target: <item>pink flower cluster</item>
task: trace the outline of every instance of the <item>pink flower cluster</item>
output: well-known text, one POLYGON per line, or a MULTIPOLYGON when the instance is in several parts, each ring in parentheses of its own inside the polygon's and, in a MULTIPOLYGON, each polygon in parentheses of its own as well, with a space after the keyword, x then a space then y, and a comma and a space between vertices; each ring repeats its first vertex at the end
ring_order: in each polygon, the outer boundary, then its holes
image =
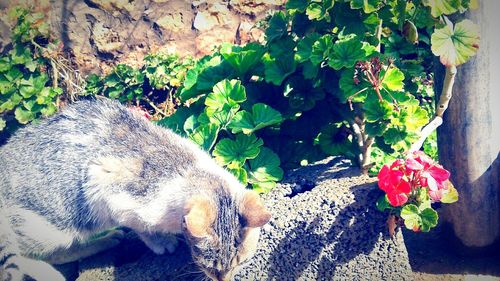
POLYGON ((448 181, 451 174, 440 165, 434 162, 431 158, 421 151, 410 153, 406 160, 400 159, 395 160, 391 165, 384 165, 378 174, 378 182, 379 188, 386 192, 390 204, 395 207, 401 206, 407 202, 410 194, 420 187, 427 188, 430 197, 432 201, 436 202, 440 201, 443 195, 444 191, 448 189, 448 181))

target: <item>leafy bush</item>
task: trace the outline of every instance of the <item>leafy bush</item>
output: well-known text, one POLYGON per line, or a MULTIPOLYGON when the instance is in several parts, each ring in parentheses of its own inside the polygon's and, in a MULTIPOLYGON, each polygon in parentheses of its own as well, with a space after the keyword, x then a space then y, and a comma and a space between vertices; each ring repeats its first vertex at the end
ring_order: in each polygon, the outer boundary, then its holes
MULTIPOLYGON (((193 139, 242 180, 260 191, 270 189, 283 173, 278 167, 291 168, 332 155, 344 155, 354 160, 366 171, 377 172, 383 164, 402 155, 420 135, 420 131, 434 114, 433 69, 433 51, 446 64, 458 64, 472 55, 477 47, 477 34, 468 20, 454 25, 444 15, 467 10, 470 1, 453 1, 449 6, 427 1, 376 0, 372 1, 321 1, 291 0, 286 3, 287 12, 277 12, 269 19, 265 32, 267 41, 264 45, 253 43, 242 47, 225 44, 215 53, 200 60, 186 73, 186 79, 177 94, 183 104, 174 115, 158 122, 193 139), (268 157, 273 159, 260 169, 268 174, 261 182, 253 174, 253 161, 268 157)), ((433 145, 426 142, 424 149, 433 149, 433 145)))
POLYGON ((43 116, 48 116, 56 112, 57 108, 58 98, 62 91, 60 87, 50 87, 51 79, 49 75, 50 64, 47 52, 55 48, 50 42, 48 24, 43 21, 45 15, 38 13, 32 13, 27 9, 18 8, 12 10, 10 17, 17 20, 12 32, 12 47, 8 53, 0 58, 0 131, 4 130, 13 131, 21 124, 25 124, 43 116))
POLYGON ((171 113, 175 104, 172 98, 175 91, 183 81, 187 71, 193 63, 193 60, 189 57, 182 59, 173 54, 156 53, 147 55, 144 61, 144 66, 139 69, 123 64, 118 64, 111 73, 102 77, 95 74, 92 74, 87 77, 87 83, 85 89, 87 94, 94 95, 102 95, 130 105, 137 105, 142 103, 144 106, 149 107, 155 112, 153 119, 158 119, 171 113))

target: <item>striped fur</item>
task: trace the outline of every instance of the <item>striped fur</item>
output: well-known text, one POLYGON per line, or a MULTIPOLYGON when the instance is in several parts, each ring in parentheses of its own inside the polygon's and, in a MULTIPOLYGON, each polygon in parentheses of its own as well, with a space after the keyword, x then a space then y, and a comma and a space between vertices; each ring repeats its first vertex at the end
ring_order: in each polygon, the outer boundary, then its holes
POLYGON ((151 250, 158 254, 174 251, 170 240, 165 238, 166 234, 185 234, 194 253, 203 248, 201 255, 194 255, 197 262, 212 278, 224 279, 228 272, 243 260, 242 253, 250 257, 257 241, 259 227, 269 219, 269 214, 258 204, 254 207, 240 209, 240 204, 248 193, 235 177, 217 165, 208 154, 199 149, 196 145, 166 129, 155 125, 143 117, 112 101, 81 101, 69 106, 53 117, 19 130, 0 150, 0 197, 1 202, 0 223, 0 269, 2 280, 20 280, 24 274, 39 280, 62 280, 62 276, 45 262, 60 263, 77 260, 117 244, 115 235, 108 246, 102 239, 92 244, 87 240, 100 231, 119 226, 132 228, 151 250), (214 206, 214 223, 205 226, 211 238, 191 239, 185 221, 187 214, 186 205, 190 198, 202 195, 214 206), (245 213, 263 218, 250 227, 243 225, 245 213), (83 250, 81 244, 90 245, 83 250))

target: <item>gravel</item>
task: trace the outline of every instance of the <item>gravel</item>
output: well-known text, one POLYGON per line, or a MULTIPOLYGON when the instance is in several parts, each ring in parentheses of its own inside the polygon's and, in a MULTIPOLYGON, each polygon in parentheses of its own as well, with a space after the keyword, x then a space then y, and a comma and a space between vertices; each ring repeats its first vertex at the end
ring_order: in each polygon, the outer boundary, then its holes
MULTIPOLYGON (((389 237, 385 223, 387 216, 376 210, 375 203, 381 193, 376 186, 375 179, 359 175, 359 170, 349 167, 349 162, 340 158, 329 158, 320 162, 298 169, 287 174, 284 181, 264 197, 267 207, 273 214, 273 219, 263 229, 256 256, 236 274, 235 280, 412 280, 413 277, 402 235, 399 231, 393 238, 389 237)), ((190 280, 201 278, 194 266, 184 243, 171 255, 157 256, 150 252, 131 231, 118 247, 75 264, 65 265, 60 270, 67 272, 67 276, 75 275, 72 269, 77 267, 79 274, 77 280, 190 280)))

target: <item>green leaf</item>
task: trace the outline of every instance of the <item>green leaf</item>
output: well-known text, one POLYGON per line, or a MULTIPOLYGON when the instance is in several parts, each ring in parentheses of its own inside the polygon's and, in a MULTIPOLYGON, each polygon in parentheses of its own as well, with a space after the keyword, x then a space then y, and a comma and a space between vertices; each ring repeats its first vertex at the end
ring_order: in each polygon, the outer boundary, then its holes
POLYGON ((386 89, 392 91, 403 91, 404 87, 404 82, 403 84, 404 76, 404 75, 402 71, 395 67, 390 67, 385 74, 382 74, 384 78, 382 82, 382 86, 386 89))
POLYGON ((256 158, 260 151, 260 147, 263 143, 262 139, 258 139, 255 135, 251 135, 237 134, 235 141, 227 138, 221 140, 217 143, 213 152, 212 153, 219 164, 224 165, 230 165, 240 167, 244 164, 247 159, 251 159, 256 158))
POLYGON ((382 2, 381 0, 352 0, 350 3, 352 9, 361 9, 361 7, 366 14, 371 13, 377 11, 382 2))
POLYGON ((400 216, 404 221, 405 226, 409 229, 411 230, 420 228, 422 225, 422 221, 419 210, 417 206, 413 204, 409 204, 404 206, 401 210, 400 216))
POLYGON ((346 69, 342 72, 341 77, 339 82, 339 86, 341 90, 339 97, 342 102, 347 102, 348 98, 356 94, 353 98, 352 102, 364 102, 368 94, 372 95, 377 93, 372 90, 372 86, 367 82, 365 80, 361 80, 360 84, 355 84, 353 79, 354 73, 354 69, 346 69))
POLYGON ((57 111, 57 105, 56 107, 55 103, 49 103, 43 108, 39 111, 42 113, 42 116, 47 117, 52 115, 56 113, 57 111))
POLYGON ((205 100, 205 104, 207 107, 207 115, 211 116, 214 112, 219 111, 226 106, 231 108, 237 106, 242 102, 246 100, 246 92, 244 87, 239 80, 228 80, 226 79, 219 82, 213 87, 212 91, 205 100))
POLYGON ((304 13, 308 5, 308 1, 306 0, 289 0, 288 2, 287 0, 286 6, 287 12, 292 14, 297 12, 304 13))
POLYGON ((405 140, 407 133, 396 128, 389 128, 386 132, 384 136, 384 139, 385 143, 393 145, 405 140))
POLYGON ((247 185, 248 183, 248 177, 247 172, 244 168, 238 167, 234 168, 227 168, 227 170, 235 176, 243 185, 247 185))
POLYGON ((258 182, 252 183, 252 189, 257 192, 260 193, 267 193, 271 190, 276 186, 276 182, 270 181, 272 182, 258 182))
POLYGON ((280 123, 283 119, 280 113, 269 106, 265 104, 261 103, 257 103, 252 106, 252 113, 245 111, 241 111, 236 114, 231 122, 228 126, 232 131, 233 134, 241 132, 248 135, 259 129, 275 124, 280 123))
POLYGON ((436 226, 438 221, 438 215, 436 211, 431 208, 427 208, 422 211, 421 211, 419 215, 421 220, 421 230, 424 232, 428 232, 431 228, 436 226))
POLYGON ((229 64, 238 72, 238 76, 241 78, 253 67, 257 64, 264 53, 264 50, 262 46, 256 43, 250 43, 243 47, 238 46, 227 43, 224 43, 221 47, 220 53, 229 64))
POLYGON ((442 28, 435 30, 431 37, 431 49, 434 55, 439 56, 441 63, 447 66, 453 65, 457 66, 464 63, 469 60, 469 58, 475 54, 478 48, 479 40, 479 27, 471 21, 466 19, 458 23, 453 27, 453 24, 450 22, 442 28))
POLYGON ((320 146, 322 151, 329 155, 344 155, 351 156, 353 148, 352 140, 351 142, 348 137, 349 135, 347 130, 342 123, 334 123, 326 126, 322 128, 321 132, 317 135, 317 142, 320 146))
POLYGON ((326 21, 330 21, 330 17, 329 12, 333 7, 335 2, 332 0, 324 0, 319 3, 314 2, 310 3, 305 12, 309 19, 310 20, 317 20, 317 21, 325 19, 326 21))
POLYGON ((192 134, 196 128, 200 125, 197 117, 195 114, 188 116, 184 123, 182 128, 184 132, 188 135, 192 134))
POLYGON ((6 126, 6 121, 2 118, 0 116, 0 131, 3 131, 6 126))
POLYGON ((259 155, 255 158, 250 160, 249 163, 250 170, 249 171, 249 182, 253 184, 256 183, 271 182, 275 182, 281 180, 283 176, 283 171, 280 167, 280 160, 276 153, 275 153, 270 149, 266 147, 261 147, 259 155))
POLYGON ((312 51, 310 57, 311 62, 316 65, 320 64, 323 61, 330 56, 331 51, 333 44, 333 36, 329 34, 321 36, 312 46, 312 51))
POLYGON ((10 59, 7 57, 0 57, 0 73, 2 73, 8 71, 11 67, 10 59))
POLYGON ((297 47, 296 58, 298 62, 303 62, 309 59, 311 55, 313 43, 320 38, 319 34, 315 32, 309 34, 304 37, 298 42, 297 47))
POLYGON ((293 56, 285 56, 278 58, 274 58, 268 54, 264 55, 265 75, 265 81, 269 83, 273 83, 275 85, 280 86, 283 80, 295 71, 296 67, 296 63, 293 56))
MULTIPOLYGON (((209 90, 218 82, 224 79, 230 79, 235 77, 234 68, 226 60, 222 60, 220 63, 214 66, 210 66, 204 69, 199 73, 196 88, 199 91, 205 91, 209 90)), ((220 56, 216 57, 220 60, 220 56)))
POLYGON ((189 135, 189 138, 197 144, 206 151, 210 151, 215 143, 219 131, 219 127, 215 124, 204 124, 194 129, 193 133, 189 135))
POLYGON ((162 119, 157 122, 158 125, 169 128, 175 132, 176 133, 181 135, 185 135, 185 130, 184 132, 183 126, 185 123, 187 119, 192 113, 190 108, 186 107, 181 107, 177 109, 175 113, 168 117, 162 119))
POLYGON ((362 49, 363 45, 357 36, 354 36, 349 39, 337 41, 333 46, 331 54, 328 61, 328 65, 334 69, 339 70, 343 67, 349 68, 354 66, 356 62, 365 58, 366 56, 365 51, 362 49))
POLYGON ((386 194, 382 195, 384 196, 379 197, 379 198, 376 203, 376 206, 379 211, 383 212, 387 209, 392 209, 392 208, 389 202, 386 194))
POLYGON ((271 18, 269 21, 269 25, 265 32, 267 42, 270 42, 279 38, 280 38, 287 33, 287 20, 285 14, 281 12, 276 12, 271 18))
POLYGON ((447 184, 447 188, 444 193, 440 201, 443 203, 449 204, 458 201, 459 196, 458 192, 450 181, 448 181, 444 184, 447 184))
POLYGON ((412 106, 405 107, 403 111, 407 114, 403 124, 406 126, 407 131, 414 131, 419 129, 423 126, 427 124, 429 121, 429 119, 427 111, 418 105, 410 105, 412 106))
POLYGON ((35 119, 35 114, 32 112, 28 110, 26 110, 22 109, 19 105, 19 107, 17 107, 14 113, 17 121, 22 124, 26 124, 35 119))
POLYGON ((370 122, 375 122, 388 119, 391 115, 393 111, 393 107, 390 103, 385 100, 379 101, 377 97, 373 97, 368 99, 367 99, 363 105, 363 107, 365 110, 365 116, 367 121, 370 122))
POLYGON ((423 0, 423 4, 431 8, 431 12, 432 16, 436 18, 439 17, 444 14, 449 15, 458 11, 458 10, 461 5, 461 0, 423 0))

